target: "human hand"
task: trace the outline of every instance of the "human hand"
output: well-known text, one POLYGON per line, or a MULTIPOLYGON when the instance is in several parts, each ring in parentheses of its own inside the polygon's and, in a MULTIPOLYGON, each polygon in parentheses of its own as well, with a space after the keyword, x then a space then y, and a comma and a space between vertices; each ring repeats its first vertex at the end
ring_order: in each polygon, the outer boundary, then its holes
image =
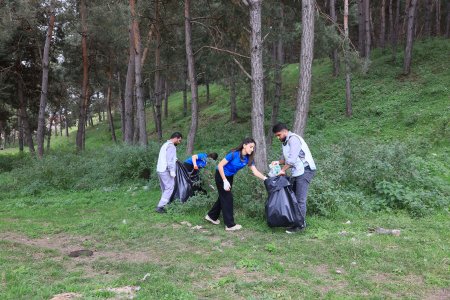
POLYGON ((198 170, 199 169, 197 165, 194 165, 194 170, 198 170))
POLYGON ((224 180, 224 189, 225 191, 229 191, 231 190, 231 186, 229 182, 227 181, 229 180, 224 180))
POLYGON ((175 171, 170 171, 170 176, 174 178, 176 177, 176 175, 175 171))
POLYGON ((282 170, 276 175, 279 176, 285 176, 286 174, 284 170, 282 170))

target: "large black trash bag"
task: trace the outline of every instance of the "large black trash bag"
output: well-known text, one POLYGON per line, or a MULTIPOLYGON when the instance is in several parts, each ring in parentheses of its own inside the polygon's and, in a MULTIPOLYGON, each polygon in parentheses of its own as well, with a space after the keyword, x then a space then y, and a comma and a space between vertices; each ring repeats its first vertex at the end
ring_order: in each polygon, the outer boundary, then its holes
POLYGON ((193 196, 193 190, 192 181, 190 177, 189 173, 186 169, 183 164, 177 161, 176 164, 176 173, 174 190, 170 199, 170 203, 171 202, 176 199, 179 199, 183 203, 187 201, 189 197, 193 196))
POLYGON ((265 206, 267 223, 271 227, 282 227, 301 226, 303 222, 295 194, 292 189, 289 180, 284 176, 278 176, 274 177, 270 177, 264 181, 269 196, 265 206))

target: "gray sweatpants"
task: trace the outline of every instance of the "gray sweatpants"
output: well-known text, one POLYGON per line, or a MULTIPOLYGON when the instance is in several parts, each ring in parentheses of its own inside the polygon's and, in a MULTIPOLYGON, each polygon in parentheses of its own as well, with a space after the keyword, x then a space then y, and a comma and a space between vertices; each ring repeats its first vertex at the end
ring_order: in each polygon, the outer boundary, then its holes
POLYGON ((305 169, 305 173, 299 176, 291 178, 291 182, 293 186, 293 189, 297 199, 299 206, 301 214, 302 214, 303 222, 305 221, 306 217, 307 196, 309 185, 311 181, 315 175, 316 170, 311 170, 308 168, 309 169, 305 169))
POLYGON ((175 179, 174 178, 170 176, 170 172, 169 171, 165 171, 163 172, 158 172, 157 171, 159 180, 162 193, 161 199, 160 200, 157 206, 159 207, 163 207, 168 203, 173 192, 175 183, 175 179))

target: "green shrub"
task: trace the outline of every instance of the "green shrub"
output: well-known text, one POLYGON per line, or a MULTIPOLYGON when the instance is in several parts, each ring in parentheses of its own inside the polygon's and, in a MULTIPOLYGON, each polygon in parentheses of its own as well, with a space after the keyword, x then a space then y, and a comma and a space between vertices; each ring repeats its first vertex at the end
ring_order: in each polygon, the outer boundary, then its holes
POLYGON ((150 178, 154 173, 154 167, 157 161, 157 154, 160 147, 156 144, 150 144, 147 148, 143 147, 125 146, 118 146, 101 148, 94 151, 87 151, 78 155, 73 153, 65 152, 57 152, 47 155, 42 159, 30 159, 20 167, 13 169, 11 172, 12 177, 15 178, 15 190, 24 195, 36 195, 43 191, 52 189, 63 190, 88 190, 113 186, 132 180, 141 180, 150 178))

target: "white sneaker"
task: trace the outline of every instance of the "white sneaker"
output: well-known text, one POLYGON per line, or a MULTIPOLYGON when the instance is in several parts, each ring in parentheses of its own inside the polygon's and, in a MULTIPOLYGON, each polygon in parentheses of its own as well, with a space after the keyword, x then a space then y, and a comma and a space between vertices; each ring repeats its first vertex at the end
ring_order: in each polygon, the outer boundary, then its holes
POLYGON ((242 229, 242 226, 238 224, 235 225, 231 227, 225 227, 225 230, 228 231, 236 231, 242 229))
POLYGON ((211 223, 215 225, 219 225, 220 224, 220 220, 214 220, 210 218, 208 214, 205 216, 205 220, 206 220, 211 223))

